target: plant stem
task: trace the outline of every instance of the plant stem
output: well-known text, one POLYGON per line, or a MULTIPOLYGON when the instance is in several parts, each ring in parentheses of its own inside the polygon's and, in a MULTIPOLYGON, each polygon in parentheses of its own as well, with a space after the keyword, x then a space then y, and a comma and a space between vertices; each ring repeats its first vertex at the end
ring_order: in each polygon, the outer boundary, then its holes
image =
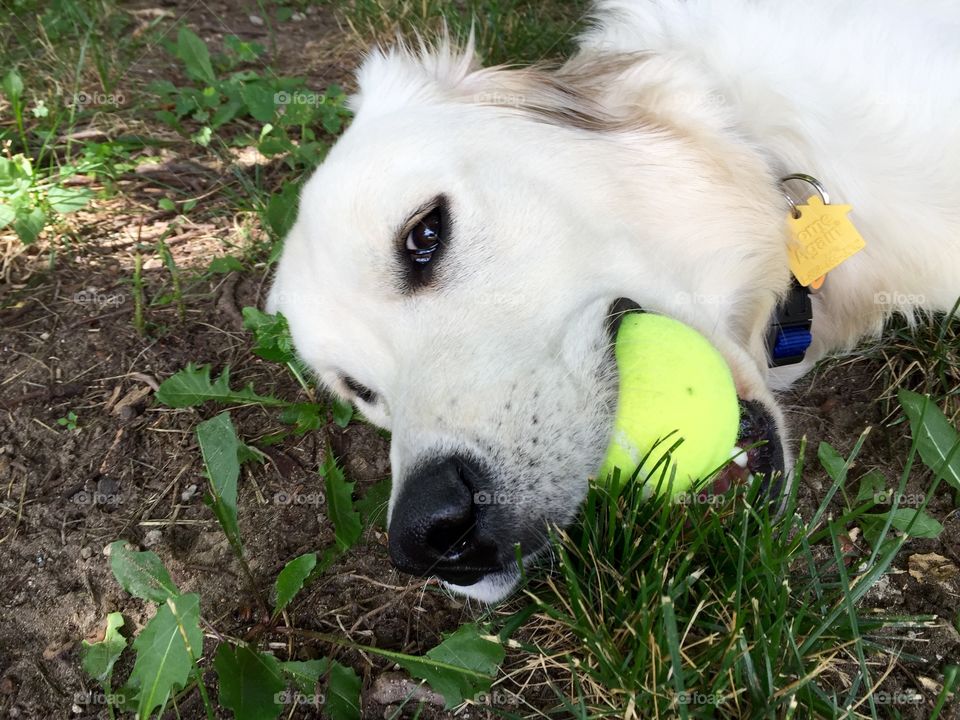
POLYGON ((145 335, 144 306, 144 290, 142 276, 142 271, 143 259, 138 249, 134 256, 134 271, 133 275, 134 303, 134 327, 139 335, 145 335))

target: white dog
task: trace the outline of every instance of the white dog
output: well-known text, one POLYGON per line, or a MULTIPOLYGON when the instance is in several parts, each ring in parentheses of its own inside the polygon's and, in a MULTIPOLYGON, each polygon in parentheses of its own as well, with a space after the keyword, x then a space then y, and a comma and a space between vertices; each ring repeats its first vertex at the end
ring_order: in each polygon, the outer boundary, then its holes
MULTIPOLYGON (((577 54, 559 69, 482 69, 444 41, 436 49, 375 51, 359 69, 354 121, 302 191, 299 216, 286 242, 268 307, 287 316, 299 353, 332 391, 353 401, 369 420, 392 431, 391 557, 406 572, 437 575, 459 592, 490 602, 506 596, 518 578, 514 545, 527 560, 543 548, 546 524, 571 522, 610 437, 616 400, 616 373, 610 345, 612 312, 626 300, 685 321, 708 336, 728 360, 754 432, 769 441, 767 451, 751 458, 750 470, 768 475, 791 467, 782 417, 772 394, 828 352, 848 348, 895 312, 948 311, 960 295, 960 6, 948 0, 811 0, 800 5, 752 0, 601 0, 577 54), (831 272, 813 302, 813 342, 802 363, 769 371, 768 330, 791 286, 787 225, 790 206, 779 179, 793 172, 818 178, 835 203, 847 204, 867 246, 831 272)), ((810 188, 794 182, 787 193, 802 202, 810 188)))

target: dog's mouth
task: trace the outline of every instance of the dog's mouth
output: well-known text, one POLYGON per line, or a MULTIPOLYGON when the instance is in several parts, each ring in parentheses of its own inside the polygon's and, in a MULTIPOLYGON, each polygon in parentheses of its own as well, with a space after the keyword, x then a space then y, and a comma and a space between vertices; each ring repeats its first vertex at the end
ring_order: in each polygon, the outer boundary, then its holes
POLYGON ((731 462, 719 471, 705 491, 716 495, 723 494, 737 486, 749 486, 756 482, 760 483, 759 495, 775 503, 779 498, 785 471, 785 459, 782 445, 773 415, 760 402, 740 400, 741 412, 737 444, 731 451, 731 462))
MULTIPOLYGON (((701 489, 700 496, 722 495, 734 488, 759 483, 759 496, 775 504, 779 502, 784 480, 785 459, 774 416, 761 402, 740 400, 741 412, 737 445, 731 450, 731 461, 715 475, 709 485, 701 489)), ((478 567, 467 563, 454 567, 448 567, 437 573, 443 581, 455 591, 482 599, 489 593, 494 598, 503 589, 515 584, 521 573, 516 562, 478 567)), ((533 552, 523 554, 522 565, 543 551, 542 547, 533 552)))

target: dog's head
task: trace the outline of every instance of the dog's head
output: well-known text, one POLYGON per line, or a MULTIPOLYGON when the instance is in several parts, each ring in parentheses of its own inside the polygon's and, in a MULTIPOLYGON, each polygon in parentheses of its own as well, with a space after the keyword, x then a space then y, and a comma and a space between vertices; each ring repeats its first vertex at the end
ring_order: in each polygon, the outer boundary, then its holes
POLYGON ((678 120, 629 84, 641 57, 583 64, 575 71, 473 69, 471 57, 444 46, 417 57, 405 50, 371 56, 360 71, 355 120, 302 191, 298 218, 287 239, 267 306, 286 315, 299 353, 329 389, 356 404, 367 419, 391 431, 390 554, 399 569, 438 576, 466 595, 493 602, 509 592, 518 577, 515 545, 526 560, 545 546, 548 524, 569 524, 608 445, 616 406, 617 380, 611 345, 611 308, 622 297, 688 322, 709 336, 731 364, 741 397, 755 402, 768 429, 779 423, 779 414, 764 386, 764 350, 757 336, 787 279, 779 200, 762 162, 716 127, 715 118, 678 120))

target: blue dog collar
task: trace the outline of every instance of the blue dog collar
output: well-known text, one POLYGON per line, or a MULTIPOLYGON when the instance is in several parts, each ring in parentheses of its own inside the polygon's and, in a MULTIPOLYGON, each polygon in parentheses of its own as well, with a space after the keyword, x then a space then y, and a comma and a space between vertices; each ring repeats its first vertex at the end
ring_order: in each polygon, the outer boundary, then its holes
POLYGON ((813 316, 809 289, 793 279, 789 294, 777 308, 771 321, 767 339, 767 346, 770 357, 770 367, 777 367, 802 362, 808 349, 812 342, 812 320, 813 316))

